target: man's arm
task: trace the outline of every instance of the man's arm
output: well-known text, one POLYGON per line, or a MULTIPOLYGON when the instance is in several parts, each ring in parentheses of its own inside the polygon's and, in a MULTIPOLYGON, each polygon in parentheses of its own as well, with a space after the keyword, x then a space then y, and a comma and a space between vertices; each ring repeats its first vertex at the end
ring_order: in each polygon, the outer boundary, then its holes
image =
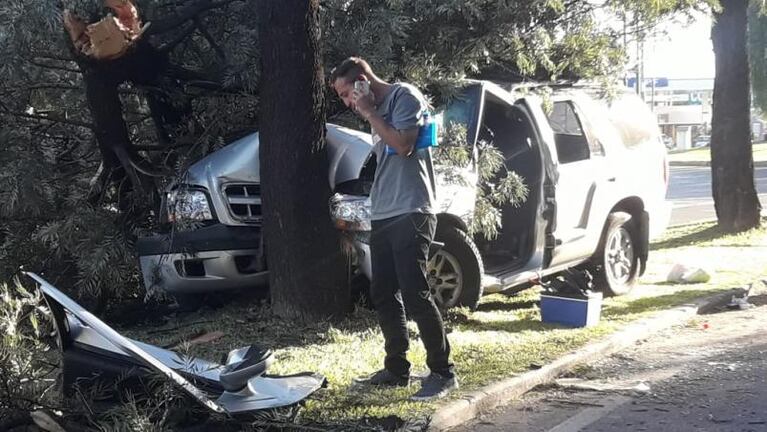
MULTIPOLYGON (((364 118, 387 145, 393 149, 400 156, 409 156, 414 149, 417 140, 419 128, 417 121, 417 117, 420 113, 420 106, 417 100, 411 95, 412 100, 403 99, 398 102, 401 112, 392 114, 399 120, 402 130, 390 124, 376 111, 371 93, 365 95, 354 89, 353 96, 357 112, 364 118), (407 118, 412 117, 403 123, 400 118, 407 118)), ((394 120, 396 125, 398 120, 394 120)))
POLYGON ((375 111, 369 111, 365 117, 371 126, 386 144, 394 149, 399 156, 409 156, 413 151, 418 135, 419 130, 417 126, 413 128, 402 130, 396 129, 390 125, 375 111))

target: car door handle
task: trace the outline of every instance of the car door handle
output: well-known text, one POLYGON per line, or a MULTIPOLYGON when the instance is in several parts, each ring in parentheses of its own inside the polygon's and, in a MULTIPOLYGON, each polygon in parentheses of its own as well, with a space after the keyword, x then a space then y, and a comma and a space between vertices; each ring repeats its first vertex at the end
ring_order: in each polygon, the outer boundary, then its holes
POLYGON ((616 181, 616 177, 610 177, 606 179, 608 180, 606 181, 610 182, 614 182, 616 181))

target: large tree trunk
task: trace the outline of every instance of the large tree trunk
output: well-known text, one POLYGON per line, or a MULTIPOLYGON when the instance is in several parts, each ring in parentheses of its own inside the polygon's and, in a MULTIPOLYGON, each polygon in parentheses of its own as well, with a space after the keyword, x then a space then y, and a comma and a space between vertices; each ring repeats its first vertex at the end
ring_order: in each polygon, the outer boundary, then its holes
POLYGON ((328 165, 325 143, 323 71, 320 57, 318 0, 287 0, 280 2, 269 0, 262 2, 260 32, 262 59, 260 126, 260 172, 262 187, 265 243, 274 311, 281 316, 308 320, 329 317, 337 317, 349 312, 350 296, 345 270, 345 258, 341 252, 339 236, 329 220, 328 201, 330 193, 327 175, 328 165))
POLYGON ((716 20, 712 30, 712 37, 716 61, 716 71, 713 102, 711 152, 712 168, 712 190, 719 226, 727 232, 738 232, 759 226, 761 206, 755 191, 752 146, 751 148, 750 107, 751 103, 748 59, 746 48, 746 33, 748 0, 722 0, 722 12, 714 15, 716 20))

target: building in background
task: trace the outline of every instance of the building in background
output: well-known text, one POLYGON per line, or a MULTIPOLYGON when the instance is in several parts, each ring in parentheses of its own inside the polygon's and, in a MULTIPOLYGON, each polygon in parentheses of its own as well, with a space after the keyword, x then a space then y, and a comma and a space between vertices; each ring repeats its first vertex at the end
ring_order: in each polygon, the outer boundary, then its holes
MULTIPOLYGON (((711 121, 713 98, 714 79, 686 79, 646 78, 643 86, 639 91, 640 95, 656 114, 658 122, 667 145, 671 149, 682 150, 710 145, 711 121)), ((753 141, 760 142, 767 139, 767 125, 758 110, 752 109, 751 131, 753 141)), ((636 90, 636 78, 629 78, 626 85, 636 90)))
MULTIPOLYGON (((676 149, 688 149, 698 146, 707 145, 710 134, 714 79, 684 79, 648 78, 643 80, 644 84, 639 90, 640 94, 656 115, 661 131, 669 142, 668 147, 676 149)), ((636 80, 631 78, 627 80, 627 86, 636 88, 636 80)))

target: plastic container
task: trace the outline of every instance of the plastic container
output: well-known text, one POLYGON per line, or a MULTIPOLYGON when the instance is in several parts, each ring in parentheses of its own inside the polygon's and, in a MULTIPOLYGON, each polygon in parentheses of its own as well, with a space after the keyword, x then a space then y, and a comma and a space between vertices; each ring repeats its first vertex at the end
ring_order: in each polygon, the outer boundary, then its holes
MULTIPOLYGON (((419 129, 419 131, 415 145, 415 150, 431 147, 436 147, 438 144, 438 131, 437 125, 430 113, 427 111, 422 112, 423 124, 419 129)), ((393 155, 397 152, 391 147, 387 146, 386 148, 387 154, 393 155)))
POLYGON ((540 308, 543 322, 560 324, 571 327, 588 327, 598 324, 601 315, 602 293, 596 292, 590 294, 587 298, 582 298, 566 297, 548 294, 541 294, 540 308))
POLYGON ((423 115, 424 125, 419 129, 419 133, 416 142, 415 148, 418 149, 437 146, 437 125, 431 115, 428 111, 424 111, 423 115))

